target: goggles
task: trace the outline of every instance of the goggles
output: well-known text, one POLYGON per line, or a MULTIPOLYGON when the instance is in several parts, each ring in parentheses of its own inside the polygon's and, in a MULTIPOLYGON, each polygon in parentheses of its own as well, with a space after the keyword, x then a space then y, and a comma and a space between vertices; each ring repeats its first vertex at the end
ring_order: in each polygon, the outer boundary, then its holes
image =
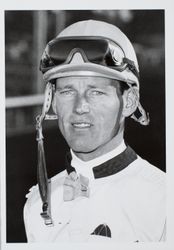
POLYGON ((42 57, 40 64, 40 70, 44 73, 50 69, 56 66, 65 65, 71 63, 72 58, 74 54, 78 52, 82 55, 84 62, 88 62, 108 67, 116 70, 121 72, 128 68, 139 80, 139 73, 135 66, 134 62, 127 58, 126 57, 124 52, 120 46, 113 41, 103 37, 91 37, 89 36, 83 37, 77 36, 79 37, 65 37, 57 38, 48 43, 46 50, 42 57))

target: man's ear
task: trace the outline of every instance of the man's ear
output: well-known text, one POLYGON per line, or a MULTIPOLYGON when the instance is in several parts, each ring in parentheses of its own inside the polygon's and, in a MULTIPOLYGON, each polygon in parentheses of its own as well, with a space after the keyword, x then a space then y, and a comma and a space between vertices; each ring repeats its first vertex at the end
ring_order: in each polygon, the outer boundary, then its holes
POLYGON ((133 113, 134 113, 137 108, 139 101, 139 94, 137 89, 133 88, 128 88, 130 89, 125 90, 123 94, 123 111, 122 113, 124 117, 128 117, 133 113))

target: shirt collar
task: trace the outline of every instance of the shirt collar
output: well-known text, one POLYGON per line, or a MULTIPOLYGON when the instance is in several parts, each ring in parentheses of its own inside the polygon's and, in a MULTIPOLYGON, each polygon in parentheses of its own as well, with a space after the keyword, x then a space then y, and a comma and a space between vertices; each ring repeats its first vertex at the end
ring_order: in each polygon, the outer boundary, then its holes
POLYGON ((126 167, 137 158, 137 156, 133 149, 132 149, 128 146, 127 148, 123 140, 122 142, 118 147, 106 154, 89 161, 83 161, 76 156, 71 149, 71 153, 67 154, 66 161, 66 168, 68 173, 75 171, 79 174, 83 175, 89 178, 90 179, 95 179, 109 176, 114 174, 120 171, 126 167))
POLYGON ((70 150, 72 159, 71 162, 71 166, 75 169, 78 174, 81 174, 89 178, 90 179, 94 179, 94 173, 93 168, 97 166, 99 166, 113 158, 120 154, 126 149, 126 146, 123 140, 120 145, 113 150, 101 156, 89 161, 84 161, 77 157, 72 150, 70 150))

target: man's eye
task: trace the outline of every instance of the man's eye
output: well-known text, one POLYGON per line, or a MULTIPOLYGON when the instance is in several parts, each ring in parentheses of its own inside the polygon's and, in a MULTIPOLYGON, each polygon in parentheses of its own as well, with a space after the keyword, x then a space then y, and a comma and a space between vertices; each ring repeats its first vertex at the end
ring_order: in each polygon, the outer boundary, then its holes
POLYGON ((104 95, 104 92, 97 90, 93 90, 92 93, 92 95, 98 95, 96 96, 104 95))
POLYGON ((74 91, 70 89, 68 90, 62 90, 58 93, 60 93, 60 95, 70 96, 74 94, 74 91))

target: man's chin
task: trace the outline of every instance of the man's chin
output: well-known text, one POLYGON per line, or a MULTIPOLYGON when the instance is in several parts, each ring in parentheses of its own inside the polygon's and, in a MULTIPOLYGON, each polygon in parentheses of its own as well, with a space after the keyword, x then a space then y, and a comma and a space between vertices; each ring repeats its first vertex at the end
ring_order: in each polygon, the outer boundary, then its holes
POLYGON ((95 149, 92 145, 88 145, 83 142, 81 143, 72 143, 69 145, 72 150, 77 153, 90 153, 94 151, 95 151, 95 149))
POLYGON ((80 147, 75 147, 71 149, 76 153, 78 153, 87 154, 92 152, 96 150, 92 148, 91 150, 91 148, 87 148, 83 147, 84 148, 80 147))

